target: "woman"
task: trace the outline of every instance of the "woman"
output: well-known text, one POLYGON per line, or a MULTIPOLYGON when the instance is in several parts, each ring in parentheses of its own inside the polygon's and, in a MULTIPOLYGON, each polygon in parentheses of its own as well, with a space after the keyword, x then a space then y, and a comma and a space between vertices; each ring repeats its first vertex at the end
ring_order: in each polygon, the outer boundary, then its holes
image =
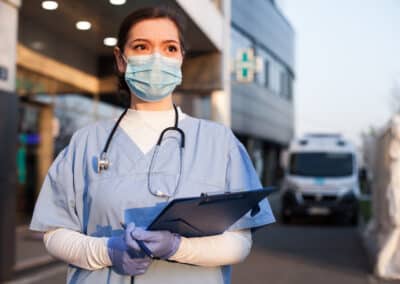
POLYGON ((100 122, 77 131, 66 148, 58 155, 48 173, 38 199, 31 224, 31 229, 45 232, 44 241, 49 253, 69 264, 67 283, 172 283, 230 283, 230 265, 241 261, 250 253, 251 241, 250 229, 275 222, 267 200, 261 201, 261 210, 255 216, 245 215, 224 234, 198 238, 187 238, 165 231, 148 231, 144 229, 165 206, 171 198, 199 196, 201 192, 230 191, 261 188, 261 185, 245 149, 229 129, 217 123, 192 117, 184 113, 172 103, 172 90, 181 83, 181 66, 184 54, 184 48, 181 25, 176 16, 171 11, 161 8, 148 8, 131 13, 123 22, 120 28, 117 46, 114 51, 118 70, 123 76, 123 84, 131 94, 131 107, 120 116, 117 124, 113 121, 100 122), (152 259, 143 253, 136 240, 141 240, 159 260, 152 259), (156 145, 162 130, 175 124, 183 131, 165 131, 161 146, 156 145), (180 146, 183 138, 185 142, 184 152, 180 146), (112 131, 112 139, 107 140, 112 131))

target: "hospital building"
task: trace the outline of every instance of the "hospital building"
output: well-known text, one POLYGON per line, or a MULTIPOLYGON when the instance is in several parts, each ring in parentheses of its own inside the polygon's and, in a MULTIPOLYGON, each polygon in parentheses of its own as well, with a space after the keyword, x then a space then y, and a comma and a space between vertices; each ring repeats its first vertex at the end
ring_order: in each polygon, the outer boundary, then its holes
MULTIPOLYGON (((246 147, 264 185, 276 184, 279 170, 279 153, 288 146, 294 134, 294 84, 295 78, 294 51, 295 32, 274 0, 57 0, 53 1, 31 0, 0 0, 0 193, 0 229, 9 228, 29 223, 35 200, 48 169, 58 152, 66 146, 73 132, 79 128, 98 120, 113 118, 121 112, 126 102, 119 94, 113 55, 119 24, 126 15, 137 8, 158 5, 174 8, 184 19, 187 51, 183 67, 183 82, 174 92, 174 101, 188 114, 197 117, 217 121, 231 127, 236 135, 246 147)), ((0 281, 6 279, 15 265, 15 259, 0 257, 0 281)), ((0 237, 0 252, 15 247, 14 235, 2 233, 0 237)))

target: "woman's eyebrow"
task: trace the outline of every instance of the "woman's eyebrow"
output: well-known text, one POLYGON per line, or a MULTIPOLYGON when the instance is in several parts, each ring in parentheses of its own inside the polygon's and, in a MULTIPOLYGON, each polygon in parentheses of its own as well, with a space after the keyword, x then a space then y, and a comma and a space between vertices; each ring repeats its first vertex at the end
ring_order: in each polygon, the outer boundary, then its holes
MULTIPOLYGON (((151 43, 152 41, 148 39, 144 38, 137 38, 135 39, 134 39, 130 41, 129 40, 129 44, 137 42, 144 42, 151 43)), ((178 40, 168 39, 167 40, 163 40, 162 43, 165 44, 171 43, 178 44, 179 46, 179 42, 178 40)))
POLYGON ((162 41, 164 43, 174 43, 178 44, 180 43, 176 40, 172 40, 171 39, 162 41))
POLYGON ((130 41, 131 43, 134 42, 138 41, 151 42, 147 39, 141 38, 137 38, 135 39, 134 39, 130 41))

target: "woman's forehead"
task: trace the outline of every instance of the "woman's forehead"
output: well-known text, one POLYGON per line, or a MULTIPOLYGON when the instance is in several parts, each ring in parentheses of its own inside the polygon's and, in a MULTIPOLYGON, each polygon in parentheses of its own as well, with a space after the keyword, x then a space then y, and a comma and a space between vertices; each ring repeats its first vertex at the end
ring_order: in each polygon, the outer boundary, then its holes
POLYGON ((179 41, 178 29, 173 21, 167 18, 156 18, 154 19, 146 19, 141 21, 137 23, 130 29, 129 36, 128 40, 141 39, 146 39, 163 40, 161 41, 168 40, 174 40, 179 41))

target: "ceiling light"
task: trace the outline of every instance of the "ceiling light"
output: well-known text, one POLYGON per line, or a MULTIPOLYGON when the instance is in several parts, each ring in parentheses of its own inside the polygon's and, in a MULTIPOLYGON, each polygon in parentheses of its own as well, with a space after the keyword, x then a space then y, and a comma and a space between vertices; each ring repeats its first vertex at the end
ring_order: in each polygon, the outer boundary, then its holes
POLYGON ((41 5, 43 9, 48 10, 56 10, 58 7, 58 3, 55 1, 43 1, 41 5))
POLYGON ((76 24, 76 28, 79 30, 89 30, 91 27, 91 23, 87 21, 78 21, 76 24))
POLYGON ((43 42, 39 41, 35 41, 31 43, 32 48, 36 49, 37 50, 43 50, 45 45, 44 44, 43 42))
POLYGON ((115 46, 117 43, 117 39, 114 37, 108 37, 104 38, 103 42, 105 46, 115 46))
POLYGON ((110 4, 115 5, 122 5, 126 3, 126 0, 109 0, 110 4))

